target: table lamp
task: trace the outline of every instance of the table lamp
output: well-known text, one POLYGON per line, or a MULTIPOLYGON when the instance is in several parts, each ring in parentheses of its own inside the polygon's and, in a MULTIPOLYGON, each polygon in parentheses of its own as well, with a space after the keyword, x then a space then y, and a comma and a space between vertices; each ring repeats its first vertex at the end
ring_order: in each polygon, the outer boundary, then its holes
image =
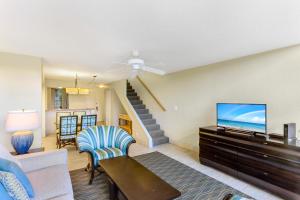
POLYGON ((39 126, 39 120, 38 113, 35 111, 27 111, 23 110, 21 111, 12 111, 8 112, 6 123, 6 131, 9 132, 14 132, 14 133, 11 139, 11 143, 15 150, 18 154, 23 154, 27 153, 33 142, 34 136, 32 131, 38 128, 39 126))

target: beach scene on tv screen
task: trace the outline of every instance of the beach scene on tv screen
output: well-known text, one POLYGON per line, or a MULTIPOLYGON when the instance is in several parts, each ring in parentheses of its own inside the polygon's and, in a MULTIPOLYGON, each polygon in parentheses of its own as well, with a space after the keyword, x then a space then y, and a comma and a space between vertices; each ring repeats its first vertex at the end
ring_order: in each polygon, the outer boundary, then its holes
POLYGON ((217 104, 217 126, 228 127, 252 131, 263 133, 267 132, 266 131, 266 106, 264 105, 246 104, 217 104))

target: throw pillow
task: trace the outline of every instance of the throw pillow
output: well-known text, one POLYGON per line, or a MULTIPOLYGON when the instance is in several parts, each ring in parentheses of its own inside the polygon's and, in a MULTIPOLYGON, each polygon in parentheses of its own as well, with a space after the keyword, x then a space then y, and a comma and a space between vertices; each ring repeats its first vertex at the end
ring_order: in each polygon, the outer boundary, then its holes
POLYGON ((12 161, 13 162, 19 165, 19 167, 21 167, 21 163, 13 156, 12 156, 8 150, 1 144, 0 145, 0 158, 1 158, 12 161))
POLYGON ((25 189, 20 182, 13 173, 6 172, 2 171, 0 171, 0 181, 2 185, 3 185, 10 197, 14 200, 30 200, 28 195, 25 189))
POLYGON ((0 199, 3 200, 13 200, 9 195, 8 193, 2 184, 1 182, 0 184, 0 199))
POLYGON ((34 196, 34 192, 31 184, 25 173, 23 171, 18 165, 11 161, 0 158, 0 170, 3 171, 13 173, 21 183, 26 190, 29 196, 29 197, 33 198, 34 196))

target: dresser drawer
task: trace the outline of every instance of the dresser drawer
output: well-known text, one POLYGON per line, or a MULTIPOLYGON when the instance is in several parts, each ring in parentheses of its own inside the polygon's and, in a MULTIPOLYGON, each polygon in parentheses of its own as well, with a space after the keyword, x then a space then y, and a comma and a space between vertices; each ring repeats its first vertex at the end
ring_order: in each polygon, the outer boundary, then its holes
POLYGON ((237 157, 236 153, 234 153, 225 149, 201 142, 200 147, 200 160, 201 158, 202 157, 208 159, 226 166, 232 168, 232 169, 236 169, 237 167, 237 157))
POLYGON ((273 157, 274 161, 279 162, 281 162, 285 164, 287 163, 291 163, 295 165, 295 167, 300 167, 300 151, 298 152, 294 150, 291 150, 287 148, 281 148, 269 143, 270 142, 253 143, 245 142, 248 144, 242 143, 236 146, 238 146, 238 151, 243 152, 244 150, 245 154, 248 154, 259 153, 262 155, 268 155, 273 157))
POLYGON ((262 160, 262 158, 256 158, 248 155, 244 155, 240 153, 238 153, 237 166, 237 170, 250 175, 254 176, 258 178, 276 185, 280 187, 285 188, 291 191, 298 193, 300 193, 300 175, 292 172, 292 171, 285 170, 281 168, 278 168, 262 160))
POLYGON ((289 158, 283 157, 279 157, 277 156, 251 150, 242 148, 238 148, 237 153, 238 151, 238 155, 246 155, 254 158, 257 159, 258 162, 263 162, 277 168, 284 170, 290 171, 296 174, 300 175, 300 163, 296 160, 290 160, 289 158))
POLYGON ((230 152, 235 154, 237 150, 238 149, 234 146, 223 141, 217 140, 218 139, 213 139, 202 137, 200 139, 200 149, 202 143, 210 146, 213 147, 230 152))

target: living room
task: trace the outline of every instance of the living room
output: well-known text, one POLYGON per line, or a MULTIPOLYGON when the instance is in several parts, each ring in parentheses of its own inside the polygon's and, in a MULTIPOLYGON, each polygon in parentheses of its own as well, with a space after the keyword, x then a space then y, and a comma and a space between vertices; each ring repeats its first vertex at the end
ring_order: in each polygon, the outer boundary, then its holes
POLYGON ((218 2, 214 1, 188 2, 173 1, 161 2, 97 1, 75 2, 66 0, 60 1, 21 2, 3 0, 0 4, 0 20, 3 28, 0 32, 0 88, 2 92, 0 108, 0 199, 146 199, 219 199, 223 200, 248 199, 300 199, 300 132, 298 127, 300 122, 299 107, 300 97, 297 92, 300 72, 300 6, 298 1, 242 1, 218 2))

